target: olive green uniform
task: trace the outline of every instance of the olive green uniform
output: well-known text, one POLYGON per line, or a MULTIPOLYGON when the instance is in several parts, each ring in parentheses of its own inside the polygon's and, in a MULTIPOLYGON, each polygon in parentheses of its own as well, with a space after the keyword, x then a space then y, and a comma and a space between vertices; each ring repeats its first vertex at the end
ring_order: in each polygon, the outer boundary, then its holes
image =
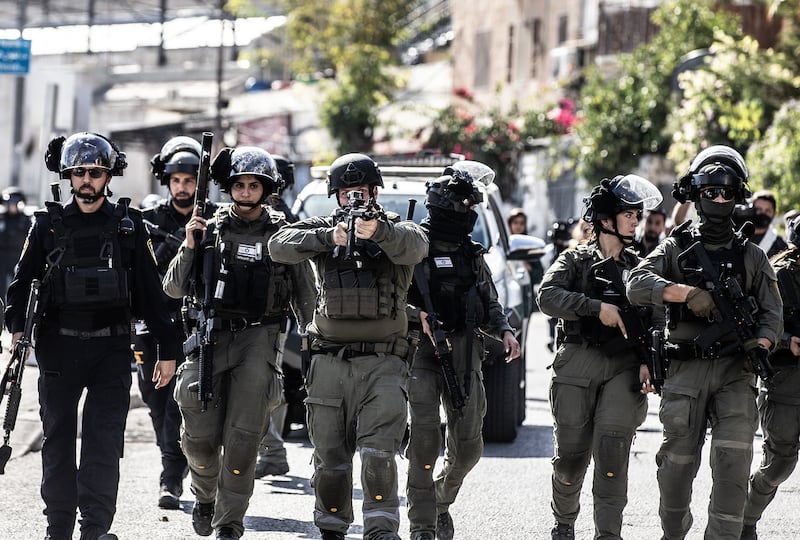
POLYGON ((800 336, 800 306, 798 302, 800 295, 800 265, 797 258, 800 253, 796 248, 772 264, 779 276, 784 308, 784 334, 770 360, 776 372, 771 385, 763 385, 758 400, 760 421, 764 436, 762 460, 760 466, 751 477, 744 513, 744 525, 754 525, 761 517, 764 510, 776 495, 778 488, 793 472, 797 464, 800 439, 800 370, 797 357, 788 349, 791 336, 800 336), (785 292, 784 285, 792 286, 793 292, 785 292))
MULTIPOLYGON (((254 485, 255 465, 259 443, 265 432, 270 412, 281 403, 282 395, 282 378, 276 359, 280 320, 289 304, 281 306, 273 305, 263 317, 233 317, 220 310, 220 329, 214 333, 212 382, 213 399, 204 413, 196 391, 189 388, 199 379, 198 352, 193 352, 178 370, 175 396, 183 418, 181 445, 190 466, 192 491, 200 503, 215 503, 212 525, 216 530, 224 526, 231 527, 240 537, 243 532, 243 520, 254 485)), ((268 237, 284 223, 282 215, 265 211, 254 221, 244 221, 233 212, 232 207, 227 206, 219 209, 208 225, 207 236, 215 239, 220 230, 223 242, 233 234, 257 247, 259 241, 265 250, 268 237)), ((308 264, 286 267, 291 283, 294 310, 300 322, 308 320, 316 294, 313 275, 308 264)), ((164 290, 170 297, 177 298, 187 295, 194 253, 184 242, 164 276, 164 290)), ((272 284, 264 282, 272 296, 279 296, 272 284)), ((226 288, 235 285, 227 282, 226 288)))
MULTIPOLYGON (((591 280, 591 266, 605 258, 595 242, 562 252, 546 272, 538 291, 539 307, 545 314, 559 319, 559 346, 552 366, 553 372, 550 387, 550 403, 554 421, 555 448, 552 479, 552 509, 557 523, 574 524, 578 515, 581 489, 590 460, 594 459, 593 497, 594 505, 595 538, 620 538, 623 511, 627 501, 628 465, 630 448, 637 428, 645 419, 647 408, 646 396, 636 390, 641 359, 630 347, 616 354, 606 354, 601 347, 607 342, 622 336, 618 328, 600 327, 599 316, 602 300, 591 280)), ((624 280, 629 272, 640 260, 632 250, 624 250, 616 262, 624 280)))
POLYGON ((317 307, 307 328, 312 344, 313 354, 306 378, 309 435, 314 448, 315 524, 321 529, 346 533, 353 520, 352 499, 352 461, 355 450, 359 450, 362 463, 364 539, 395 538, 399 527, 399 507, 395 455, 399 450, 406 426, 407 414, 408 368, 406 358, 408 350, 406 304, 414 266, 427 254, 428 242, 420 227, 412 222, 397 222, 400 217, 395 214, 381 218, 371 240, 381 253, 370 260, 358 258, 347 261, 334 255, 335 245, 333 238, 334 216, 314 217, 285 226, 269 240, 270 255, 276 261, 292 265, 311 259, 321 284, 317 307))
MULTIPOLYGON (((407 492, 411 534, 420 531, 435 531, 437 515, 448 511, 450 505, 454 502, 466 476, 478 462, 483 450, 482 428, 486 407, 486 396, 482 378, 483 345, 472 331, 468 336, 465 328, 445 328, 452 347, 452 361, 458 384, 467 397, 464 407, 459 412, 453 407, 444 384, 440 363, 430 339, 422 334, 419 313, 424 305, 415 285, 412 291, 416 297, 416 306, 408 306, 410 324, 422 337, 413 360, 409 396, 411 420, 409 441, 406 453, 409 460, 407 492), (440 404, 444 404, 447 424, 444 466, 434 481, 433 472, 442 444, 440 404), (466 371, 469 370, 469 394, 463 391, 466 371), (472 341, 468 348, 467 339, 472 341)), ((433 295, 431 299, 438 314, 455 310, 463 314, 469 312, 470 308, 458 287, 451 285, 456 278, 453 266, 461 265, 474 271, 475 299, 481 305, 471 308, 482 314, 478 326, 500 341, 506 331, 513 331, 499 302, 492 278, 481 252, 471 248, 467 251, 472 257, 458 256, 465 251, 460 244, 431 239, 429 257, 437 256, 437 266, 442 266, 447 274, 437 279, 449 284, 440 288, 439 294, 433 295), (447 259, 446 264, 438 265, 442 258, 447 259)), ((423 262, 423 268, 430 282, 431 266, 423 262)))
MULTIPOLYGON (((670 321, 666 334, 668 345, 679 348, 679 353, 670 359, 666 381, 663 387, 659 415, 664 429, 663 441, 656 458, 660 493, 659 512, 665 539, 684 539, 692 524, 690 505, 692 484, 698 470, 707 427, 711 428, 710 462, 713 484, 710 500, 706 538, 739 540, 757 420, 755 376, 745 368, 746 356, 740 352, 722 355, 694 350, 692 340, 713 323, 686 315, 685 320, 670 321)), ((781 332, 782 303, 778 292, 775 274, 762 250, 750 242, 742 246, 736 266, 743 268, 742 287, 744 294, 753 297, 758 307, 755 335, 775 343, 781 332)), ((666 239, 634 270, 628 283, 628 297, 634 305, 664 306, 663 293, 668 284, 689 282, 677 258, 690 243, 673 236, 666 239)), ((713 261, 714 251, 734 250, 733 240, 724 246, 704 244, 713 261)), ((732 341, 730 336, 721 339, 720 347, 724 349, 732 341)), ((688 311, 684 304, 678 304, 681 309, 688 311)), ((703 240, 698 234, 692 240, 703 240)))

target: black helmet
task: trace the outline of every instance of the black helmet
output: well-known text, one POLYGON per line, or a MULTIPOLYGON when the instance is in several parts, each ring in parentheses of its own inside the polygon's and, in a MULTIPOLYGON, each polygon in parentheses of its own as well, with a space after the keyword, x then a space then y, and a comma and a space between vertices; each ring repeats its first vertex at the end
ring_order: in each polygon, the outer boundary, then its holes
POLYGON ((198 175, 202 148, 199 142, 189 136, 178 136, 170 139, 163 145, 160 153, 154 155, 150 161, 152 174, 158 179, 161 185, 169 185, 170 174, 180 172, 198 175))
POLYGON ((494 173, 490 167, 479 162, 471 161, 461 161, 445 168, 442 176, 428 183, 426 192, 425 207, 429 208, 433 207, 460 213, 465 213, 471 210, 471 207, 484 201, 483 191, 480 186, 488 186, 494 178, 494 173))
POLYGON ((0 201, 1 201, 8 206, 16 205, 20 202, 24 204, 26 203, 26 197, 22 189, 16 186, 9 186, 2 190, 2 193, 0 197, 0 201))
POLYGON ((339 157, 333 161, 328 172, 328 196, 334 194, 338 189, 349 188, 365 185, 384 187, 383 180, 377 163, 367 155, 359 153, 350 153, 339 157))
POLYGON ((294 185, 295 181, 294 176, 294 170, 295 168, 293 162, 284 156, 273 154, 272 156, 275 161, 277 170, 282 180, 283 184, 281 189, 287 189, 294 185))
POLYGON ((699 192, 702 187, 718 185, 734 187, 736 191, 735 200, 739 203, 743 202, 751 195, 746 185, 749 175, 744 159, 739 152, 730 147, 723 145, 713 145, 701 151, 693 160, 686 174, 674 182, 672 194, 675 199, 681 203, 697 200, 699 192))
POLYGON ((788 225, 789 231, 789 243, 795 246, 800 247, 800 215, 794 218, 788 225))
POLYGON ((263 187, 262 202, 266 201, 267 196, 280 188, 280 178, 278 174, 275 161, 271 155, 264 149, 252 146, 242 146, 234 148, 228 147, 221 149, 211 165, 211 177, 219 185, 222 192, 229 193, 233 180, 239 176, 252 175, 259 179, 263 187))
POLYGON ((619 175, 611 179, 606 178, 602 179, 599 185, 595 186, 590 194, 584 201, 586 207, 583 217, 584 221, 595 224, 604 219, 614 218, 617 214, 626 210, 647 210, 655 208, 661 203, 663 198, 660 192, 651 182, 637 175, 630 174, 625 176, 619 175))
POLYGON ((45 161, 48 169, 55 172, 59 172, 62 179, 70 179, 70 169, 91 165, 105 168, 114 176, 121 176, 127 164, 124 153, 111 141, 100 134, 88 132, 80 132, 72 135, 66 139, 62 136, 51 140, 45 155, 45 161))

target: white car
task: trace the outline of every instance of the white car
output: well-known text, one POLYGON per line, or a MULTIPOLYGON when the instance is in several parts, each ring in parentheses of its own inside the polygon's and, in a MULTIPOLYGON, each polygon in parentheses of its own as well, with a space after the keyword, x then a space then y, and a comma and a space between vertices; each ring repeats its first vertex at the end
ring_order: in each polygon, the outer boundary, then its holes
MULTIPOLYGON (((491 271, 500 302, 504 307, 511 324, 517 331, 517 338, 523 347, 521 359, 508 364, 503 361, 502 343, 488 337, 485 341, 488 353, 483 366, 487 398, 487 411, 484 423, 484 440, 498 442, 510 442, 515 438, 517 427, 525 418, 525 342, 528 317, 534 308, 533 289, 524 261, 537 259, 544 252, 544 240, 525 235, 509 235, 504 217, 502 201, 497 187, 491 183, 484 191, 484 201, 477 209, 479 217, 473 230, 472 239, 487 248, 485 259, 491 271)), ((444 166, 389 166, 379 163, 384 185, 379 192, 378 201, 385 210, 395 212, 406 218, 411 198, 417 201, 413 213, 413 220, 419 223, 427 213, 424 203, 427 182, 441 176, 444 166)), ((314 167, 311 172, 313 180, 303 188, 296 198, 292 211, 300 220, 311 216, 328 215, 336 208, 336 198, 327 194, 326 167, 314 167)), ((292 350, 290 337, 284 361, 290 368, 299 366, 299 357, 292 350)))

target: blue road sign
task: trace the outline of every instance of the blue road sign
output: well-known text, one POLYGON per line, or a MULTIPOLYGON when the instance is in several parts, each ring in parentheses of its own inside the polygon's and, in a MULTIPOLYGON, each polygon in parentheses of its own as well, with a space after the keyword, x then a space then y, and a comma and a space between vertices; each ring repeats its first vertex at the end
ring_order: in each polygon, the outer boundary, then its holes
POLYGON ((16 40, 0 39, 0 74, 11 74, 22 75, 29 73, 31 50, 31 40, 21 39, 16 40))

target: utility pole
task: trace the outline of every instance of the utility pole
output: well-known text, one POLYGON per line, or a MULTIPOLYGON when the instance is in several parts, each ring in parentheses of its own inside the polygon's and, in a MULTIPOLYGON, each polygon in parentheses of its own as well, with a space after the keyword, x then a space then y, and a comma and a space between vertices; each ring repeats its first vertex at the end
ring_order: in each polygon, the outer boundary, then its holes
MULTIPOLYGON (((20 172, 22 161, 22 134, 23 114, 25 106, 25 76, 21 75, 16 77, 15 85, 12 140, 12 157, 10 186, 19 186, 20 176, 20 172)), ((18 26, 21 39, 27 21, 26 10, 27 0, 17 0, 18 14, 18 26)))
POLYGON ((216 115, 215 122, 215 132, 218 138, 222 136, 222 125, 223 93, 224 65, 224 47, 225 25, 225 14, 224 7, 227 0, 219 0, 220 36, 220 42, 218 50, 216 75, 217 81, 216 115))

